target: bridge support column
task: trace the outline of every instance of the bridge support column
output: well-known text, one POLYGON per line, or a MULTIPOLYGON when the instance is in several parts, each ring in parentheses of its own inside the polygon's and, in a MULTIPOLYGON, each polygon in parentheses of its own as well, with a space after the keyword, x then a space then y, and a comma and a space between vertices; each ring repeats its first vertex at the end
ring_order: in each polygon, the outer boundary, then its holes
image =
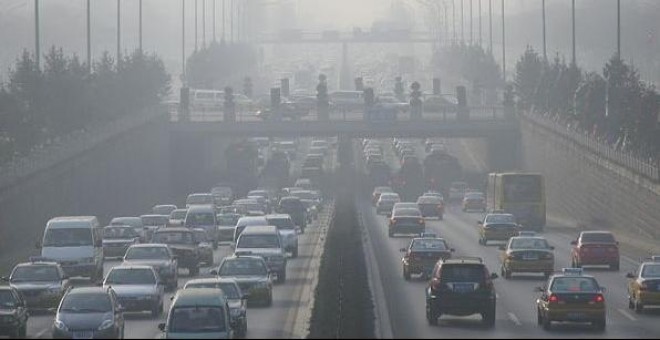
POLYGON ((345 41, 342 44, 342 61, 340 73, 340 89, 345 90, 350 90, 351 86, 351 80, 349 64, 348 53, 348 45, 345 41))
POLYGON ((520 131, 513 133, 502 134, 497 136, 487 137, 488 165, 490 171, 497 172, 519 170, 521 165, 521 141, 522 143, 520 131))
POLYGON ((352 166, 353 158, 353 149, 350 136, 344 134, 339 136, 338 140, 337 157, 338 163, 339 161, 340 168, 344 169, 348 169, 352 166))

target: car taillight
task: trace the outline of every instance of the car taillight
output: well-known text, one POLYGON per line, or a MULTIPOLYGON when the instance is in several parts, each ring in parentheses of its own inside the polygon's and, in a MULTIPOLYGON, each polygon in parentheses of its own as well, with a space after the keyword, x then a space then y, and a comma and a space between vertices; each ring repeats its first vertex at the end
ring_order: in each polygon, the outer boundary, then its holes
POLYGON ((639 287, 640 291, 644 291, 648 290, 649 287, 647 283, 646 282, 642 282, 639 287))
POLYGON ((593 301, 597 303, 603 303, 604 301, 604 296, 602 294, 598 294, 594 297, 593 301))
POLYGON ((425 221, 422 217, 421 220, 420 218, 418 222, 421 224, 424 224, 425 222, 425 221))
POLYGON ((615 247, 609 247, 608 250, 610 252, 616 252, 619 250, 615 247))
POLYGON ((434 277, 431 281, 431 283, 432 289, 436 291, 440 289, 441 288, 440 279, 436 277, 434 277))
POLYGON ((559 302, 559 298, 555 294, 551 294, 548 299, 548 302, 551 303, 557 303, 559 302))

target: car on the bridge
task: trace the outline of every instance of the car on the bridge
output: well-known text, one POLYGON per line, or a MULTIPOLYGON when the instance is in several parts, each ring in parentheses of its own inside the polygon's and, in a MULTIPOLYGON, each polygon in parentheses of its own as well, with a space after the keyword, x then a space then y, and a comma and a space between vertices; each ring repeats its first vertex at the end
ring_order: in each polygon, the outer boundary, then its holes
POLYGON ((140 216, 144 225, 145 234, 148 241, 150 241, 152 237, 154 232, 159 229, 167 227, 169 223, 169 215, 146 214, 140 216))
POLYGON ((209 238, 206 230, 202 228, 190 228, 194 233, 195 240, 198 244, 198 247, 200 255, 200 263, 204 263, 205 265, 209 266, 213 265, 214 259, 213 249, 212 242, 209 238))
POLYGON ((221 289, 213 288, 190 288, 178 291, 174 297, 165 323, 158 324, 158 328, 164 333, 162 337, 168 339, 233 339, 234 333, 228 300, 221 289))
POLYGON ((139 244, 140 236, 133 227, 125 225, 126 226, 118 225, 111 225, 103 228, 103 254, 105 258, 119 257, 122 258, 125 254, 126 250, 132 245, 139 244))
POLYGON ((467 194, 466 192, 462 201, 462 211, 465 212, 472 210, 479 210, 486 213, 486 202, 484 194, 480 192, 468 192, 467 194))
POLYGON ((260 216, 246 216, 242 217, 238 220, 234 229, 233 244, 237 242, 238 238, 245 228, 249 226, 267 226, 268 222, 264 215, 260 216))
POLYGON ((110 221, 109 225, 128 225, 134 228, 136 232, 140 235, 140 242, 148 242, 147 234, 142 220, 140 217, 115 217, 110 221))
POLYGON ((483 220, 477 221, 479 229, 479 238, 478 243, 486 246, 488 241, 508 241, 510 238, 518 235, 520 227, 515 221, 515 217, 510 214, 487 214, 483 220))
POLYGON ((267 306, 271 306, 273 298, 272 291, 272 279, 267 264, 263 258, 259 256, 244 255, 235 253, 235 254, 224 258, 217 270, 212 270, 211 273, 221 279, 228 278, 236 280, 242 292, 248 295, 248 302, 252 304, 259 302, 267 306))
POLYGON ((571 263, 573 268, 580 268, 585 265, 607 265, 613 270, 619 270, 620 263, 618 242, 610 231, 582 231, 576 240, 570 242, 572 246, 571 255, 571 263))
POLYGON ((307 208, 302 202, 300 198, 290 195, 292 196, 286 196, 281 198, 278 204, 277 212, 283 214, 288 214, 292 219, 295 225, 299 228, 301 233, 304 233, 307 226, 308 219, 307 216, 307 208))
POLYGON ((243 215, 238 213, 220 213, 216 215, 217 226, 218 232, 218 242, 232 242, 234 237, 235 232, 237 223, 243 215))
POLYGON ((158 273, 160 278, 165 284, 165 289, 172 291, 176 289, 178 285, 178 261, 171 249, 165 244, 140 244, 131 246, 126 252, 123 260, 122 265, 149 265, 158 273))
POLYGON ((276 282, 281 283, 285 282, 286 278, 287 259, 285 248, 285 244, 276 226, 268 225, 270 226, 253 226, 245 228, 237 240, 235 248, 235 253, 240 253, 253 255, 263 257, 267 264, 270 273, 276 274, 277 279, 276 282))
POLYGON ((187 209, 175 209, 175 210, 171 212, 169 217, 168 226, 183 226, 187 212, 187 209))
POLYGON ((192 193, 194 194, 189 194, 186 200, 186 208, 190 208, 191 206, 198 205, 216 205, 216 200, 215 196, 211 193, 192 193))
POLYGON ((417 201, 418 207, 422 213, 423 217, 436 217, 440 220, 442 220, 444 215, 444 201, 441 197, 433 196, 420 196, 417 201))
POLYGON ((638 313, 642 313, 647 306, 660 306, 660 256, 654 256, 649 260, 644 261, 639 267, 636 273, 629 273, 625 276, 630 279, 628 285, 628 304, 630 309, 634 309, 638 313))
POLYGON ((501 258, 502 265, 501 268, 501 274, 505 279, 509 279, 513 273, 543 273, 546 279, 554 272, 554 255, 553 253, 554 247, 549 245, 546 239, 542 237, 532 236, 517 236, 509 239, 508 245, 499 247, 503 252, 501 258))
POLYGON ((426 226, 425 221, 419 209, 415 207, 416 208, 401 208, 392 210, 392 214, 389 220, 388 229, 388 236, 393 237, 397 234, 415 234, 421 236, 425 231, 426 226))
POLYGON ((153 214, 162 215, 170 215, 172 211, 176 210, 178 206, 170 204, 166 204, 164 205, 157 205, 152 208, 152 212, 153 214))
POLYGON ((284 244, 285 251, 292 253, 292 258, 298 258, 298 234, 299 230, 293 222, 289 214, 272 214, 270 215, 265 215, 269 225, 275 226, 280 234, 282 241, 284 244))
POLYGON ((7 335, 11 338, 17 339, 22 338, 26 338, 27 332, 27 325, 29 317, 29 313, 26 304, 18 290, 16 288, 9 286, 0 286, 0 315, 3 315, 0 319, 0 334, 7 335))
POLYGON ((445 239, 436 237, 425 236, 418 238, 413 238, 407 248, 402 248, 399 250, 405 254, 402 259, 403 273, 404 280, 410 280, 412 274, 421 274, 423 278, 429 278, 436 263, 440 260, 444 260, 450 258, 454 249, 449 247, 445 239))
POLYGON ((606 326, 606 306, 604 294, 604 290, 593 276, 585 275, 580 268, 564 268, 560 274, 556 274, 551 276, 544 287, 537 287, 537 291, 541 292, 541 296, 536 300, 537 308, 537 323, 545 329, 550 330, 553 321, 576 322, 589 322, 597 331, 603 331, 606 326))
POLYGON ((464 199, 465 192, 466 192, 468 188, 468 184, 466 182, 458 181, 456 182, 452 182, 450 185, 448 198, 449 202, 459 202, 464 199))
POLYGON ((68 288, 70 283, 63 270, 59 264, 54 262, 38 262, 32 262, 20 263, 15 266, 8 278, 3 278, 3 281, 8 281, 10 286, 16 289, 20 294, 25 304, 25 308, 32 310, 53 308, 57 307, 64 293, 68 288))
POLYGON ((216 214, 215 205, 194 205, 188 209, 184 223, 184 226, 188 228, 201 228, 207 231, 208 241, 212 244, 213 249, 217 249, 218 243, 216 214))
POLYGON ((499 276, 495 273, 490 273, 482 258, 476 257, 458 257, 437 261, 426 289, 426 317, 429 325, 438 325, 438 318, 442 315, 448 315, 467 316, 480 313, 485 326, 494 327, 496 318, 496 294, 492 280, 499 276))
POLYGON ((200 253, 198 247, 198 243, 195 241, 194 232, 188 228, 182 227, 176 227, 172 228, 161 228, 154 233, 152 240, 153 243, 158 243, 167 244, 177 258, 179 266, 182 267, 187 268, 190 276, 195 276, 199 274, 200 258, 200 253))
POLYGON ((247 304, 248 294, 242 292, 236 280, 231 278, 216 278, 210 278, 194 279, 189 281, 185 284, 184 289, 199 288, 214 288, 221 289, 227 299, 233 324, 237 325, 234 329, 236 337, 244 338, 247 332, 248 321, 247 314, 247 304))
POLYGON ((376 203, 376 214, 380 214, 384 212, 389 213, 391 212, 395 204, 401 201, 399 194, 392 192, 382 192, 379 197, 376 203))
POLYGON ((124 311, 113 288, 107 287, 77 287, 68 289, 58 307, 53 323, 52 332, 52 338, 56 339, 79 338, 124 339, 124 311))
POLYGON ((153 317, 157 317, 163 312, 164 294, 164 286, 155 270, 151 266, 145 265, 124 265, 113 267, 106 276, 103 285, 106 288, 112 288, 116 294, 119 303, 124 311, 149 311, 153 317))

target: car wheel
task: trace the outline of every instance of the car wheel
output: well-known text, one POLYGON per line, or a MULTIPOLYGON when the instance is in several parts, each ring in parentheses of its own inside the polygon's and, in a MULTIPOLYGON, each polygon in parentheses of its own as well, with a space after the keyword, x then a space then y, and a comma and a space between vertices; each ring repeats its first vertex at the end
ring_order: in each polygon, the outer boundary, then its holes
POLYGON ((494 305, 493 307, 490 307, 490 310, 483 313, 482 314, 482 321, 484 325, 485 326, 491 328, 489 327, 494 327, 496 319, 496 313, 494 305))
POLYGON ((633 308, 634 310, 634 303, 631 297, 629 295, 628 302, 628 308, 632 310, 633 308))
POLYGON ((550 319, 547 316, 542 318, 542 326, 544 330, 549 331, 551 328, 552 323, 550 319))
POLYGON ((506 279, 511 279, 512 273, 509 269, 508 271, 503 265, 502 270, 502 276, 506 279))
POLYGON ((606 326, 606 319, 604 318, 592 322, 592 326, 593 326, 595 330, 601 332, 605 330, 606 326))
POLYGON ((403 270, 403 276, 405 280, 409 280, 411 279, 411 275, 409 271, 407 270, 406 269, 404 265, 403 270))
POLYGON ((427 300, 426 305, 426 316, 428 324, 434 326, 438 324, 438 320, 439 316, 437 312, 433 307, 431 302, 427 300))
POLYGON ((610 269, 616 271, 620 270, 619 269, 619 265, 620 266, 618 261, 610 265, 610 269))
POLYGON ((212 245, 212 249, 215 250, 217 250, 218 246, 218 242, 219 241, 215 240, 212 245))
POLYGON ((26 338, 27 332, 27 324, 24 324, 16 330, 15 338, 23 339, 26 338))
POLYGON ((635 300, 634 305, 634 309, 637 314, 642 314, 644 309, 644 307, 640 300, 635 300))
POLYGON ((543 319, 539 310, 537 308, 537 325, 539 325, 539 326, 543 324, 543 319))
POLYGON ((298 248, 297 246, 293 249, 292 254, 292 258, 297 258, 298 256, 298 248))
POLYGON ((283 271, 278 272, 277 277, 277 282, 280 283, 284 283, 286 279, 286 270, 281 270, 283 271))
POLYGON ((273 303, 272 290, 269 294, 269 295, 266 301, 266 306, 268 307, 272 306, 273 303))

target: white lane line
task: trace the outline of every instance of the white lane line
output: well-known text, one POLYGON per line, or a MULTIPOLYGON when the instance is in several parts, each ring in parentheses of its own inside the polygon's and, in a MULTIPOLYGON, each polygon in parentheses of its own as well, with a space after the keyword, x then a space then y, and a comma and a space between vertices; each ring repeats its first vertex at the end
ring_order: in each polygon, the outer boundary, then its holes
POLYGON ((45 333, 49 331, 49 328, 44 328, 46 329, 43 329, 34 335, 34 338, 38 339, 42 337, 45 333))
POLYGON ((500 299, 498 298, 500 297, 498 293, 496 293, 496 299, 500 299))
POLYGON ((511 312, 507 312, 508 316, 511 321, 518 326, 521 326, 522 324, 519 320, 514 313, 511 312))
POLYGON ((627 318, 632 321, 637 321, 637 319, 626 310, 621 308, 618 308, 617 311, 621 313, 621 314, 627 318))

